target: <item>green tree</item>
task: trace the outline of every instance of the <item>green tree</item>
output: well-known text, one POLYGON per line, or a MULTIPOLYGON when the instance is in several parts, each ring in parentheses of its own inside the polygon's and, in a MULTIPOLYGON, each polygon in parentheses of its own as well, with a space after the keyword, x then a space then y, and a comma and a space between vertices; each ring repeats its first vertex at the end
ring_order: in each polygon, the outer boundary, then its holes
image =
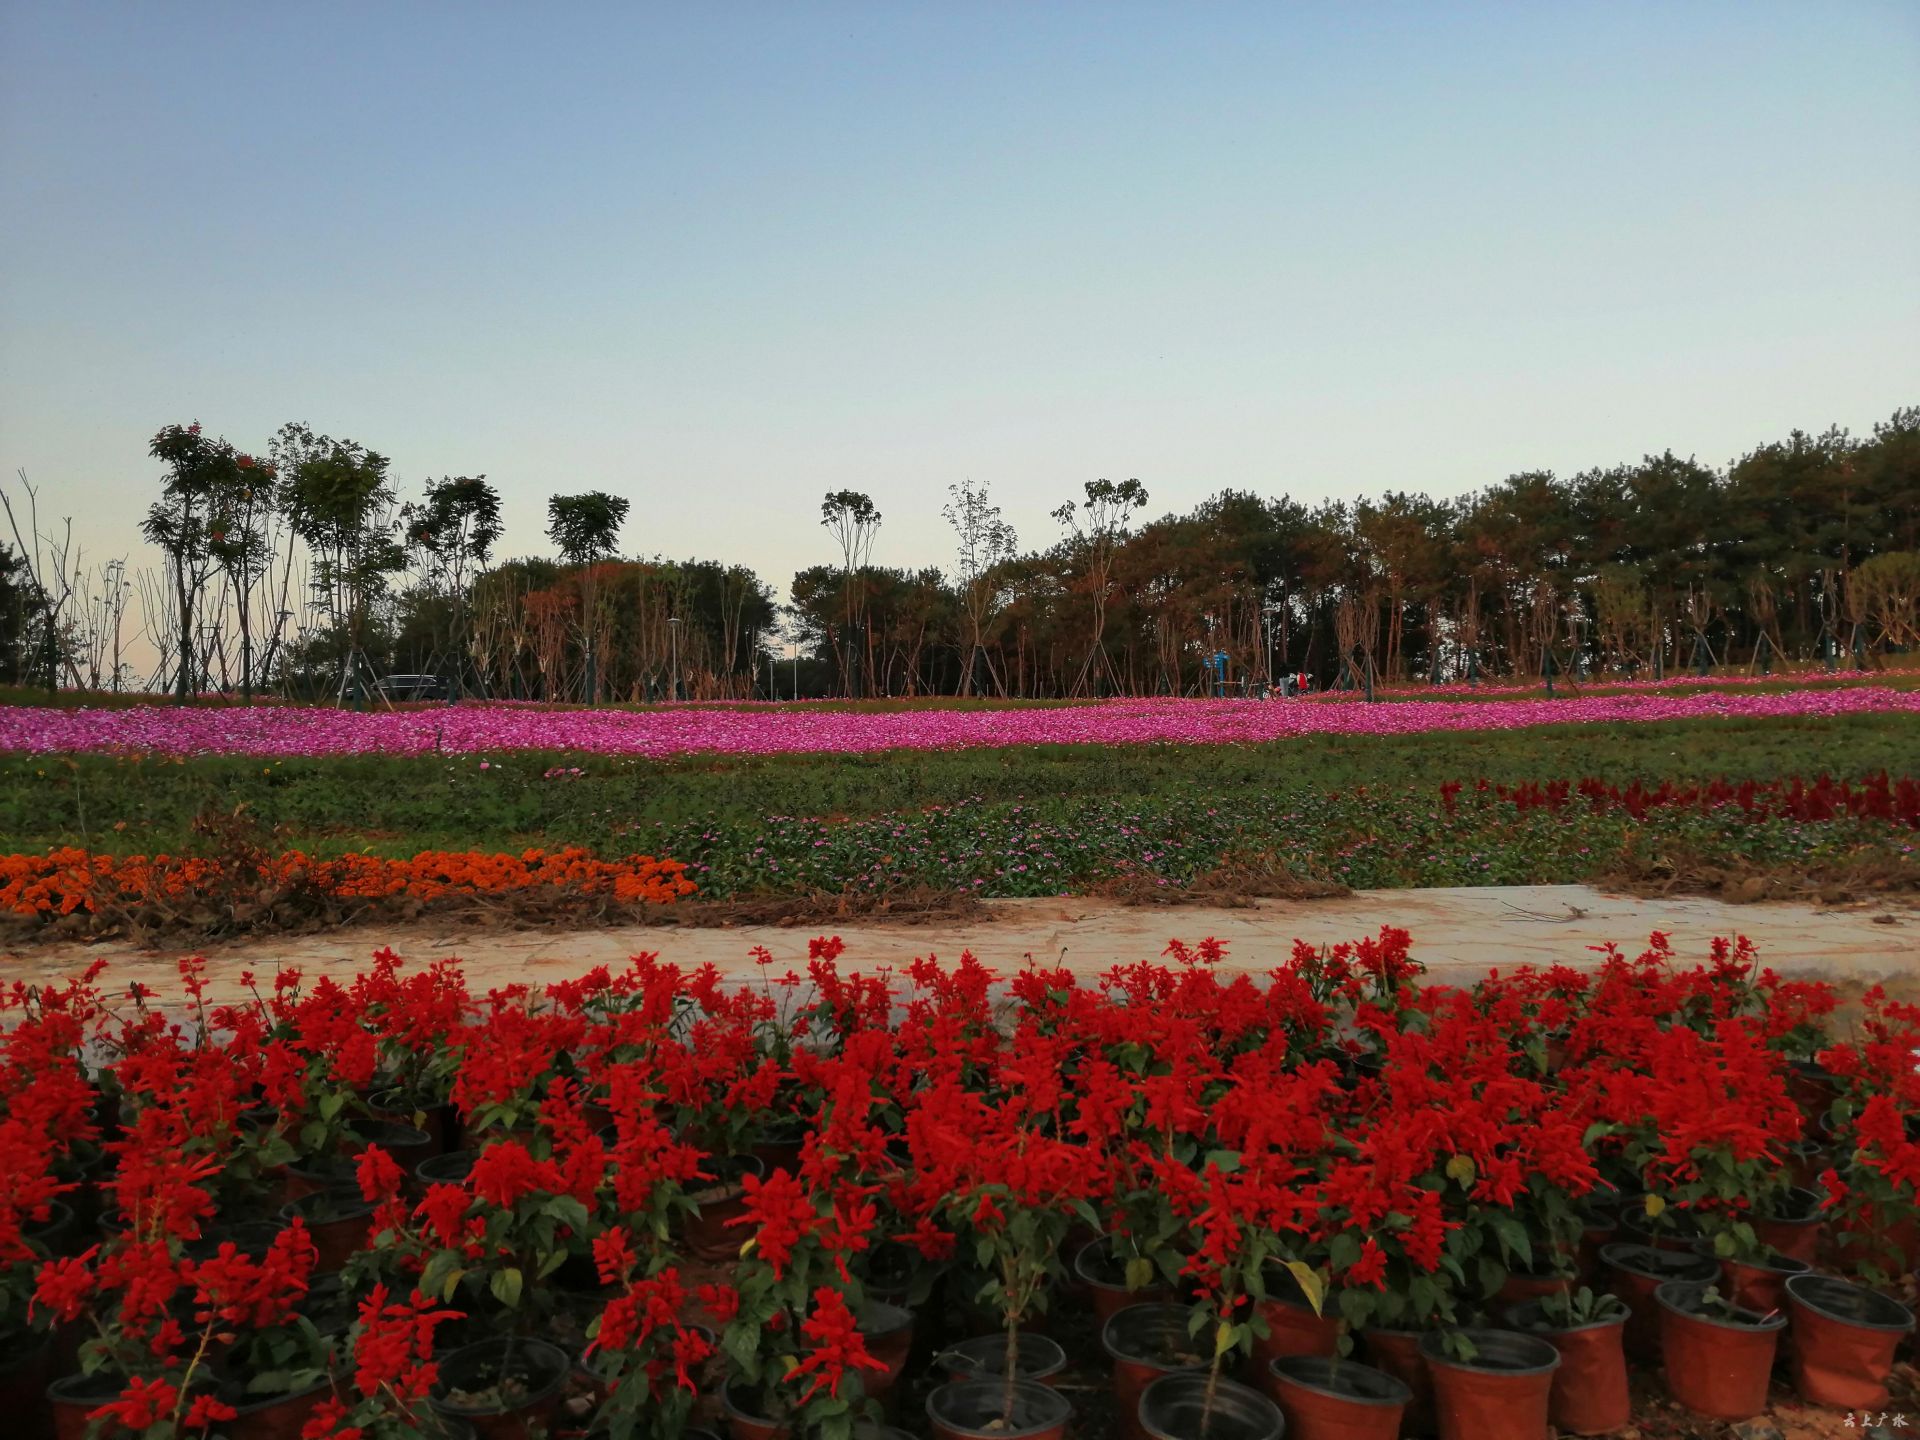
POLYGON ((834 538, 842 554, 841 574, 844 621, 839 649, 842 689, 845 694, 853 698, 867 693, 859 663, 861 647, 858 637, 865 603, 864 575, 882 516, 867 494, 850 490, 826 493, 821 506, 821 524, 834 538))
POLYGON ((427 482, 422 500, 403 506, 402 521, 408 544, 424 561, 424 588, 434 605, 421 607, 430 611, 445 610, 448 628, 447 647, 456 658, 451 688, 456 696, 463 690, 468 671, 475 666, 471 621, 471 595, 503 531, 499 493, 483 476, 447 477, 427 482))
POLYGON ((328 619, 331 643, 338 651, 340 667, 337 699, 344 701, 353 677, 353 665, 366 656, 372 610, 385 593, 389 577, 405 566, 405 552, 399 540, 387 458, 353 441, 328 441, 325 450, 302 461, 283 494, 291 524, 316 558, 315 595, 328 619))
POLYGON ((599 490, 570 496, 556 495, 550 498, 548 534, 566 563, 581 568, 581 599, 580 622, 584 653, 583 683, 587 704, 599 703, 599 679, 594 638, 600 627, 597 566, 616 552, 619 532, 631 507, 628 500, 599 490))
POLYGON ((196 670, 193 644, 202 597, 216 561, 213 545, 213 516, 242 485, 240 458, 230 443, 204 435, 198 420, 186 425, 172 424, 159 431, 150 442, 149 455, 166 466, 160 499, 151 505, 141 527, 144 537, 164 553, 176 611, 171 618, 176 665, 175 694, 181 704, 192 698, 196 670))

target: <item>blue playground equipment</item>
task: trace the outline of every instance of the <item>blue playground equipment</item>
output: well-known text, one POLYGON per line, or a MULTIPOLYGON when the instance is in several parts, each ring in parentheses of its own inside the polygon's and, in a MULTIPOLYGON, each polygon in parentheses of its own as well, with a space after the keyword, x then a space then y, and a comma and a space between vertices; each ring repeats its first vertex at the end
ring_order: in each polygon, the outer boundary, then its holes
POLYGON ((1205 658, 1204 664, 1212 676, 1212 693, 1215 698, 1224 698, 1227 694, 1227 674, 1229 658, 1225 651, 1217 651, 1205 658))

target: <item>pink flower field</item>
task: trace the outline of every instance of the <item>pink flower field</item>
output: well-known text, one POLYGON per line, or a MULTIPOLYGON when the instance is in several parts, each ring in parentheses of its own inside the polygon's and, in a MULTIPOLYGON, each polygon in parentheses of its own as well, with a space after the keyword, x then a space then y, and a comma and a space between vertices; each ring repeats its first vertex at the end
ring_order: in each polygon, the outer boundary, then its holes
POLYGON ((1799 718, 1882 712, 1920 713, 1920 692, 1861 687, 1780 693, 1624 694, 1554 700, 1331 702, 1208 700, 1131 700, 1068 707, 868 713, 778 709, 556 710, 479 703, 401 712, 357 712, 272 706, 231 709, 146 707, 106 710, 0 707, 0 751, 35 753, 114 751, 175 755, 228 754, 287 757, 345 754, 561 750, 660 757, 688 754, 852 753, 1042 745, 1251 744, 1318 734, 1399 734, 1510 729, 1562 724, 1623 725, 1708 717, 1799 718))

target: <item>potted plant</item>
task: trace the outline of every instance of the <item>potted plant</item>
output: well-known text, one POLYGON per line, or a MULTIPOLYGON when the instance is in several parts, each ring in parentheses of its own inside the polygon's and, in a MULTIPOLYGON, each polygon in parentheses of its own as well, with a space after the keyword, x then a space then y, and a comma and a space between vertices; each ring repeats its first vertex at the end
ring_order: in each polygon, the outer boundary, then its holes
MULTIPOLYGON (((497 1330, 530 1333, 554 1312, 559 1297, 554 1287, 542 1284, 601 1229, 588 1205, 605 1179, 605 1153, 596 1138, 582 1136, 576 1144, 563 1143, 553 1159, 538 1159, 520 1140, 498 1140, 481 1150, 464 1185, 433 1185, 411 1214, 397 1199, 398 1168, 385 1172, 377 1186, 383 1203, 371 1247, 352 1263, 374 1277, 417 1276, 418 1289, 446 1304, 458 1294, 469 1297, 468 1312, 497 1330)), ((451 1366, 452 1381, 472 1389, 463 1367, 451 1366)))
POLYGON ((1914 1312, 1889 1296, 1830 1277, 1799 1273, 1784 1282, 1792 1337, 1790 1364, 1797 1392, 1811 1403, 1853 1410, 1871 1409, 1888 1403, 1887 1383, 1898 1344, 1915 1326, 1914 1312))
POLYGON ((1431 1375, 1440 1440, 1540 1440, 1547 1432, 1553 1378, 1561 1363, 1559 1351, 1537 1335, 1491 1329, 1456 1329, 1430 1332, 1422 1339, 1422 1351, 1431 1375))
POLYGON ((1139 1409, 1141 1427, 1155 1440, 1280 1440, 1287 1424, 1275 1403, 1262 1392, 1234 1381, 1220 1379, 1216 1370, 1204 1375, 1174 1372, 1153 1381, 1140 1396, 1139 1409))
POLYGON ((1632 1417, 1623 1335, 1630 1313, 1625 1303, 1616 1296, 1582 1286, 1575 1294, 1550 1296, 1509 1308, 1505 1316, 1511 1329, 1542 1336, 1560 1354, 1561 1364, 1553 1373, 1549 1412, 1553 1426, 1560 1431, 1580 1435, 1601 1434, 1625 1427, 1632 1417))
POLYGON ((1765 1411, 1769 1379, 1786 1317, 1778 1313, 1764 1314, 1735 1307, 1709 1283, 1670 1280, 1657 1288, 1655 1296, 1664 1313, 1661 1334, 1667 1385, 1674 1398, 1688 1409, 1711 1418, 1735 1421, 1750 1418, 1765 1411))
POLYGON ((1211 1358, 1193 1337, 1188 1307, 1167 1303, 1146 1303, 1127 1306, 1113 1314, 1102 1326, 1102 1344, 1113 1363, 1112 1385, 1116 1429, 1129 1440, 1144 1440, 1138 1410, 1140 1398, 1146 1387, 1165 1374, 1206 1368, 1211 1358))
MULTIPOLYGON (((1002 1422, 1011 1425, 1017 1415, 1052 1414, 1049 1401, 1037 1413, 1021 1387, 1032 1382, 1022 1368, 1022 1323, 1045 1310, 1048 1283, 1061 1275, 1061 1250, 1076 1218, 1093 1225, 1098 1219, 1085 1200, 1089 1182, 1079 1149, 1055 1138, 1015 1097, 994 1104, 951 1083, 921 1096, 910 1123, 925 1139, 915 1147, 922 1160, 915 1184, 943 1212, 963 1253, 971 1254, 983 1277, 975 1299, 1000 1319, 1002 1422)), ((939 1388, 928 1401, 935 1426, 958 1433, 979 1421, 979 1393, 968 1380, 939 1388)))
POLYGON ((509 1334, 461 1346, 438 1360, 438 1373, 428 1395, 435 1413, 468 1422, 483 1440, 530 1440, 551 1431, 559 1414, 563 1388, 573 1363, 565 1350, 532 1336, 509 1334))
POLYGON ((311 1405, 322 1366, 316 1335, 295 1309, 312 1272, 314 1251, 302 1228, 294 1224, 257 1261, 226 1241, 201 1260, 180 1255, 164 1241, 127 1238, 43 1265, 37 1278, 34 1303, 61 1324, 86 1319, 94 1334, 80 1346, 80 1373, 55 1382, 48 1393, 56 1412, 56 1429, 69 1429, 75 1417, 168 1440, 231 1425, 242 1413, 234 1398, 298 1415, 311 1405), (231 1381, 222 1394, 221 1361, 231 1362, 231 1381), (242 1335, 254 1342, 235 1354, 231 1345, 242 1335))
POLYGON ((56 1223, 73 1214, 57 1197, 77 1189, 54 1173, 55 1143, 44 1125, 30 1124, 28 1116, 54 1118, 42 1105, 35 1105, 17 1088, 3 1098, 20 1107, 0 1120, 0 1413, 13 1416, 29 1429, 46 1412, 45 1390, 50 1378, 51 1337, 44 1315, 36 1315, 32 1302, 35 1272, 51 1255, 56 1223))
POLYGON ((842 1278, 844 1256, 867 1243, 875 1209, 854 1190, 815 1189, 781 1168, 763 1181, 754 1176, 747 1182, 744 1257, 735 1274, 735 1297, 720 1343, 733 1377, 721 1397, 736 1440, 765 1440, 803 1431, 846 1440, 865 1400, 862 1373, 884 1373, 887 1367, 868 1352, 842 1278))
POLYGON ((1785 1281, 1796 1275, 1809 1273, 1812 1267, 1805 1261, 1781 1254, 1761 1240, 1756 1230, 1756 1244, 1742 1254, 1737 1244, 1722 1236, 1700 1242, 1697 1248, 1702 1255, 1717 1260, 1719 1267, 1719 1288, 1735 1306, 1763 1313, 1785 1307, 1785 1281), (1721 1245, 1733 1252, 1722 1256, 1715 1254, 1716 1247, 1721 1245))
POLYGON ((1627 1305, 1629 1314, 1621 1335, 1627 1356, 1640 1362, 1659 1359, 1663 1312, 1655 1296, 1659 1287, 1671 1281, 1714 1282, 1720 1269, 1711 1257, 1658 1249, 1652 1246, 1618 1243, 1602 1248, 1601 1260, 1609 1290, 1627 1305))
POLYGON ((1404 1382, 1385 1372, 1348 1359, 1313 1355, 1281 1355, 1268 1361, 1265 1387, 1283 1415, 1289 1440, 1397 1440, 1411 1392, 1404 1382))
POLYGON ((1317 1313, 1325 1292, 1318 1272, 1285 1248, 1278 1229, 1288 1203, 1283 1186, 1293 1166, 1276 1152, 1218 1152, 1207 1157, 1198 1178, 1197 1194, 1204 1197, 1204 1206, 1186 1218, 1193 1229, 1192 1257, 1184 1270, 1197 1292, 1188 1327, 1193 1336, 1210 1337, 1205 1374, 1170 1373, 1151 1383, 1139 1398, 1140 1427, 1161 1440, 1206 1440, 1213 1435, 1248 1440, 1278 1435, 1285 1424, 1272 1402, 1263 1393, 1222 1377, 1227 1358, 1252 1355, 1257 1338, 1252 1292, 1273 1269, 1286 1274, 1309 1306, 1317 1313))
POLYGON ((350 1371, 343 1363, 339 1393, 319 1401, 302 1433, 305 1440, 325 1440, 351 1435, 360 1440, 412 1440, 444 1434, 448 1440, 476 1433, 465 1421, 435 1414, 430 1398, 439 1376, 435 1361, 435 1329, 458 1313, 435 1308, 433 1300, 417 1291, 405 1302, 394 1302, 384 1285, 375 1285, 359 1308, 343 1359, 352 1362, 350 1371))

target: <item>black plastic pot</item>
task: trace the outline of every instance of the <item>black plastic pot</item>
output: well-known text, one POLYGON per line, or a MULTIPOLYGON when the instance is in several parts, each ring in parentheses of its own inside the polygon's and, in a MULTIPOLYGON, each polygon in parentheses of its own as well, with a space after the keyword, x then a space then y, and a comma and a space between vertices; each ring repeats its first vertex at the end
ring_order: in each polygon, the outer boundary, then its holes
POLYGON ((187 1257, 196 1261, 204 1261, 216 1257, 223 1243, 232 1243, 240 1253, 256 1261, 263 1258, 281 1232, 281 1226, 267 1221, 248 1221, 207 1227, 200 1238, 186 1243, 183 1248, 187 1257))
POLYGON ((1007 1411, 1008 1386, 1000 1379, 953 1381, 935 1388, 929 1395, 925 1407, 935 1440, 1062 1440, 1073 1409, 1067 1400, 1048 1386, 1015 1379, 1011 1388, 1012 1409, 1007 1411))
POLYGON ((370 1118, 355 1121, 352 1127, 356 1151, 377 1146, 404 1164, 410 1154, 424 1159, 423 1153, 432 1141, 425 1129, 400 1121, 370 1118))
POLYGON ((20 1228, 21 1238, 38 1253, 45 1256, 66 1254, 75 1231, 76 1219, 75 1211, 61 1200, 49 1201, 49 1212, 46 1221, 23 1223, 20 1228))
POLYGON ((26 1435, 41 1436, 51 1433, 52 1418, 46 1394, 52 1368, 53 1347, 49 1335, 14 1332, 0 1336, 0 1411, 26 1435))
POLYGON ((429 1400, 436 1413, 470 1421, 482 1434, 499 1434, 498 1420, 511 1416, 527 1427, 543 1423, 551 1430, 571 1364, 568 1354, 557 1345, 530 1337, 511 1337, 483 1340, 451 1352, 439 1361, 439 1375, 429 1400), (476 1403, 452 1398, 456 1393, 485 1391, 510 1377, 523 1382, 522 1393, 496 1403, 476 1403))
POLYGON ((1209 1376, 1201 1374, 1177 1373, 1165 1376, 1148 1386, 1138 1403, 1141 1428, 1156 1440, 1281 1440, 1286 1422, 1277 1405, 1263 1393, 1228 1379, 1215 1381, 1210 1405, 1208 1400, 1209 1376))
POLYGON ((467 1180, 478 1157, 478 1151, 461 1149, 448 1151, 420 1161, 414 1168, 413 1174, 422 1185, 441 1184, 462 1184, 467 1180))
MULTIPOLYGON (((993 1334, 974 1338, 949 1347, 934 1358, 935 1362, 956 1382, 978 1377, 999 1377, 1005 1374, 1006 1338, 1004 1334, 993 1334)), ((1067 1358, 1062 1346, 1046 1336, 1024 1331, 1017 1336, 1016 1379, 1043 1383, 1066 1368, 1067 1358)))

